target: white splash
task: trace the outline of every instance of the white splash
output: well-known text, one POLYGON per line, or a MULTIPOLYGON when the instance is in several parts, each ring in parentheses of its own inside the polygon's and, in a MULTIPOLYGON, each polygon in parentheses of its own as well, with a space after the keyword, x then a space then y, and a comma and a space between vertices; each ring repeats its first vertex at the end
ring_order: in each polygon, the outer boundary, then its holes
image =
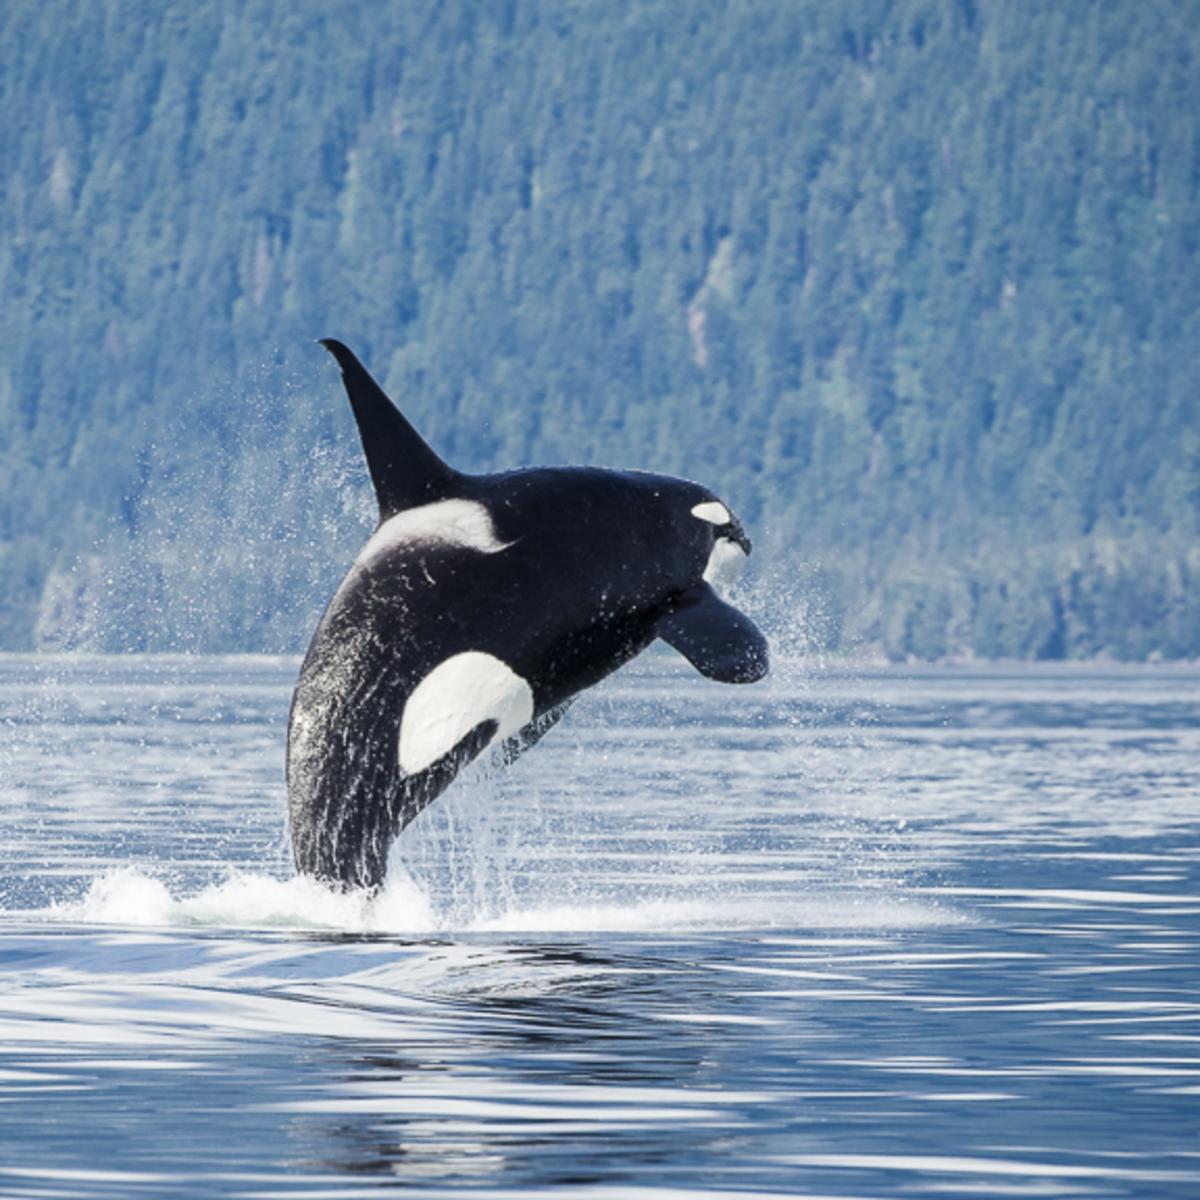
POLYGON ((795 929, 895 929, 962 924, 966 916, 940 906, 872 893, 823 893, 809 896, 665 895, 624 899, 545 895, 497 912, 443 912, 403 869, 395 864, 381 893, 338 892, 301 875, 287 880, 240 872, 195 894, 175 897, 165 882, 131 867, 119 869, 94 880, 81 900, 56 905, 32 916, 88 925, 259 930, 284 929, 420 936, 451 933, 586 933, 795 929))
POLYGON ((427 933, 437 926, 426 895, 404 875, 393 872, 385 889, 375 897, 360 891, 338 892, 309 877, 298 876, 285 880, 254 874, 238 873, 191 896, 174 897, 165 883, 134 868, 122 868, 94 880, 82 900, 55 905, 48 913, 57 919, 92 924, 155 927, 206 927, 252 929, 315 929, 375 933, 427 933))

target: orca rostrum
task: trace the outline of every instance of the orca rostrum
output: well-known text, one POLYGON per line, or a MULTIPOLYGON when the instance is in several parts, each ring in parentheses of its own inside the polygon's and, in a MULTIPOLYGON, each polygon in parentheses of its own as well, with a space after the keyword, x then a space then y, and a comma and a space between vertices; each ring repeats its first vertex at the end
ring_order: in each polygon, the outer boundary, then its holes
POLYGON ((377 889, 385 879, 389 849, 396 835, 447 787, 464 765, 495 744, 508 762, 543 736, 575 697, 662 637, 706 677, 729 683, 755 682, 767 673, 767 642, 750 619, 718 597, 713 587, 744 561, 751 544, 735 515, 709 490, 689 481, 646 473, 575 467, 537 468, 474 476, 452 469, 426 444, 347 346, 329 338, 322 342, 338 362, 355 417, 379 507, 379 522, 321 617, 300 671, 289 719, 287 775, 292 845, 298 870, 334 885, 377 889))

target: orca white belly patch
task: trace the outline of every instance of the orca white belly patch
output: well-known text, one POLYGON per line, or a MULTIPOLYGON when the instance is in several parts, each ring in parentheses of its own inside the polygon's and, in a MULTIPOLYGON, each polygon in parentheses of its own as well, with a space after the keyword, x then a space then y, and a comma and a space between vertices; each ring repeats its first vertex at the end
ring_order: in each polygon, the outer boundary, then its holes
POLYGON ((449 545, 491 554, 504 550, 509 546, 497 538, 490 513, 484 505, 472 500, 448 499, 407 509, 394 515, 379 526, 359 555, 356 565, 363 566, 385 551, 405 544, 422 545, 449 545))
POLYGON ((423 678, 406 701, 399 736, 399 766, 409 776, 426 769, 450 751, 480 723, 491 720, 499 725, 494 738, 506 739, 529 723, 533 715, 533 697, 529 684, 501 660, 485 652, 469 651, 449 657, 423 678))

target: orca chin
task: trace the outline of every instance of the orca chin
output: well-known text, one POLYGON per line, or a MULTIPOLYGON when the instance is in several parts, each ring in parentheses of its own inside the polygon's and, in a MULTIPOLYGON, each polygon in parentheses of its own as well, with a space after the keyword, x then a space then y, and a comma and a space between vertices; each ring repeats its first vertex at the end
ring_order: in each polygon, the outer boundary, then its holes
POLYGON ((571 467, 534 468, 489 475, 459 473, 436 455, 343 342, 324 340, 338 364, 356 421, 379 510, 379 523, 330 601, 310 642, 293 696, 288 728, 288 800, 293 853, 298 870, 340 887, 378 888, 385 879, 389 848, 400 831, 443 791, 464 766, 492 746, 508 764, 542 738, 580 693, 662 638, 708 678, 727 683, 752 683, 768 673, 767 641, 751 620, 713 591, 744 561, 751 543, 731 510, 708 490, 690 481, 642 473, 571 467))

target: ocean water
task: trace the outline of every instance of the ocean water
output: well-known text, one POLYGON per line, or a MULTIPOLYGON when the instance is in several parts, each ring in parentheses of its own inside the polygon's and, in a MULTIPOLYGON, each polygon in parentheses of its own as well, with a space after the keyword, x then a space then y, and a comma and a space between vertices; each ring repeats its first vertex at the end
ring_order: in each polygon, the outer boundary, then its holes
POLYGON ((510 771, 474 770, 400 839, 387 892, 370 902, 292 879, 286 844, 282 747, 295 661, 251 658, 15 659, 0 659, 0 1189, 2 1197, 354 1197, 393 1192, 417 1195, 1198 1197, 1200 1189, 1200 671, 1178 669, 964 669, 856 672, 782 663, 768 684, 736 690, 708 683, 666 656, 642 661, 581 701, 560 727, 510 771))

